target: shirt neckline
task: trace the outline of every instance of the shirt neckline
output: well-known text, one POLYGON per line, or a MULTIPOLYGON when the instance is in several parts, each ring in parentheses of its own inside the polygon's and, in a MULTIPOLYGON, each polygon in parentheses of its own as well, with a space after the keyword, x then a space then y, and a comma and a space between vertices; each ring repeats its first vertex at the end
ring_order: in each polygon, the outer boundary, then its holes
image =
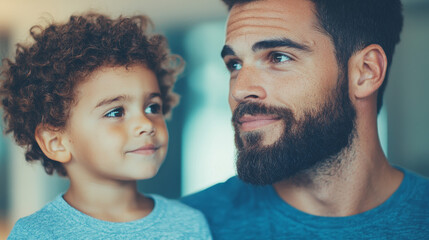
POLYGON ((398 208, 401 203, 406 202, 406 199, 412 195, 412 177, 408 171, 397 167, 404 175, 403 179, 400 185, 392 195, 388 199, 378 206, 365 212, 350 216, 342 217, 331 217, 312 215, 299 210, 282 200, 275 190, 273 186, 269 186, 265 188, 259 188, 260 193, 256 194, 263 197, 262 201, 266 208, 271 210, 273 215, 277 215, 282 218, 287 218, 297 223, 304 224, 309 227, 319 228, 330 228, 361 227, 367 224, 373 224, 378 222, 376 221, 382 221, 382 218, 376 218, 372 216, 379 216, 384 213, 391 212, 393 208, 398 208))
POLYGON ((55 207, 70 221, 74 221, 78 224, 89 228, 93 230, 109 233, 115 233, 119 230, 122 232, 130 233, 144 230, 151 227, 161 220, 164 214, 165 210, 165 201, 162 197, 155 194, 146 194, 144 195, 154 200, 154 207, 150 213, 146 216, 142 218, 135 220, 127 222, 113 222, 101 220, 90 216, 86 214, 81 212, 70 205, 65 201, 62 193, 53 202, 54 207, 55 207))

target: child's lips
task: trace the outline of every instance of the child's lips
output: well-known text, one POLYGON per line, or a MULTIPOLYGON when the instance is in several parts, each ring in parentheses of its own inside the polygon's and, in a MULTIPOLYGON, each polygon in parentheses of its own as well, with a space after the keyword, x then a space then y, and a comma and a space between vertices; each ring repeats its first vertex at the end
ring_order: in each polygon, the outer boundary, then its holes
POLYGON ((145 145, 142 147, 138 148, 134 150, 128 151, 128 153, 131 153, 143 155, 151 155, 155 153, 160 147, 158 147, 152 144, 147 144, 149 145, 145 145))

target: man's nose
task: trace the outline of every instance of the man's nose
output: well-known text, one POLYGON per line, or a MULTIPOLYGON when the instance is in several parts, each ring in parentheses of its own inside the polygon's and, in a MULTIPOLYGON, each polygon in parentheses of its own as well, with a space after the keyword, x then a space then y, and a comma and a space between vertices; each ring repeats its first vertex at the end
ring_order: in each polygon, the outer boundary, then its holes
POLYGON ((241 102, 247 100, 253 101, 264 100, 267 96, 267 94, 264 86, 264 82, 260 75, 261 75, 259 71, 262 71, 256 68, 243 66, 243 67, 239 72, 236 78, 230 80, 230 94, 233 100, 237 102, 241 102))
POLYGON ((143 135, 149 135, 151 136, 155 134, 155 130, 154 126, 153 121, 149 118, 143 113, 142 113, 137 116, 135 116, 134 123, 132 129, 132 131, 133 135, 137 137, 143 135))

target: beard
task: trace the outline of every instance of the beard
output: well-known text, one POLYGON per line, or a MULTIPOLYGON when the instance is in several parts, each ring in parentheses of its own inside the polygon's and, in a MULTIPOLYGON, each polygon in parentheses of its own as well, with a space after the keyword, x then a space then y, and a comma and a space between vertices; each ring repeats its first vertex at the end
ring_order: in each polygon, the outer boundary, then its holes
POLYGON ((316 168, 330 169, 334 163, 333 159, 345 148, 351 144, 355 127, 355 119, 356 113, 348 95, 348 79, 344 77, 338 81, 340 86, 335 88, 325 102, 317 110, 304 112, 303 116, 300 120, 296 119, 292 111, 288 108, 268 106, 254 102, 241 102, 234 111, 232 121, 235 131, 235 141, 237 149, 237 160, 236 165, 239 178, 248 183, 256 185, 268 185, 282 180, 291 178, 307 170, 316 168), (283 132, 276 142, 267 146, 262 145, 265 133, 256 131, 241 133, 239 129, 239 119, 246 114, 251 115, 274 115, 283 121, 283 132))

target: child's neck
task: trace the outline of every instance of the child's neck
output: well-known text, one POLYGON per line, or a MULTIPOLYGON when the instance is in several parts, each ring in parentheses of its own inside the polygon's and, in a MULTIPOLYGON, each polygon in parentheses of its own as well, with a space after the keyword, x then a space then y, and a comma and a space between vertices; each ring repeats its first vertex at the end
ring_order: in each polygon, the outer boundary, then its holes
POLYGON ((138 193, 136 181, 126 181, 109 184, 91 182, 83 184, 74 184, 72 180, 70 186, 63 198, 72 206, 78 210, 90 216, 101 220, 113 222, 128 222, 142 218, 148 215, 152 210, 154 206, 153 200, 150 199, 138 193))

